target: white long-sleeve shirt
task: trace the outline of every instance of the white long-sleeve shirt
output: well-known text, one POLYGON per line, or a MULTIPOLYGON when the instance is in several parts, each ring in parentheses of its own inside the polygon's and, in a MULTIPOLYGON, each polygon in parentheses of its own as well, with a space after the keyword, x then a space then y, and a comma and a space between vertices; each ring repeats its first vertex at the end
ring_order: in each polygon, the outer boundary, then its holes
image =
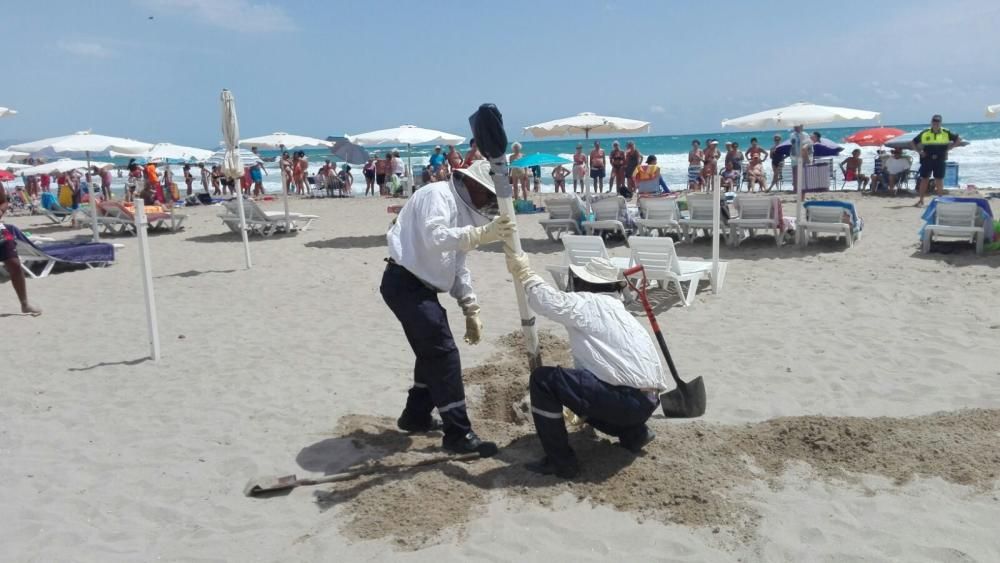
POLYGON ((471 281, 471 274, 466 266, 466 252, 460 250, 462 238, 477 224, 477 216, 457 195, 449 180, 424 185, 411 196, 400 212, 395 224, 388 231, 387 236, 390 258, 427 284, 449 294, 460 302, 469 303, 469 296, 475 303, 475 296, 471 281))
POLYGON ((617 386, 664 391, 668 386, 656 346, 647 332, 625 307, 618 297, 610 294, 572 293, 560 291, 545 283, 537 275, 526 280, 525 287, 528 303, 535 312, 564 326, 568 332, 574 368, 587 370, 606 383, 617 386))

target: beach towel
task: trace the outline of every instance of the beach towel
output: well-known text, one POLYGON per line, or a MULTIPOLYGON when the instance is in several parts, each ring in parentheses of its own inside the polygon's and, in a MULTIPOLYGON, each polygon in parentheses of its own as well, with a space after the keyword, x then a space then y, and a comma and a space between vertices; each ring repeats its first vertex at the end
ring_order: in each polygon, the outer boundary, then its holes
POLYGON ((987 243, 1000 239, 995 239, 996 234, 991 207, 986 199, 979 197, 941 196, 933 199, 927 207, 921 217, 925 224, 917 232, 922 241, 925 227, 935 221, 937 202, 966 202, 975 203, 979 208, 980 216, 977 222, 982 220, 982 225, 984 232, 984 241, 987 243))
POLYGON ((106 243, 84 242, 57 242, 42 244, 35 244, 21 231, 13 225, 5 225, 6 229, 14 234, 16 239, 25 243, 56 259, 68 262, 81 264, 99 262, 114 262, 114 245, 106 243))
POLYGON ((830 201, 810 201, 803 204, 803 208, 816 207, 829 207, 842 208, 850 214, 852 229, 855 233, 863 230, 863 219, 857 213, 854 202, 835 200, 830 201))

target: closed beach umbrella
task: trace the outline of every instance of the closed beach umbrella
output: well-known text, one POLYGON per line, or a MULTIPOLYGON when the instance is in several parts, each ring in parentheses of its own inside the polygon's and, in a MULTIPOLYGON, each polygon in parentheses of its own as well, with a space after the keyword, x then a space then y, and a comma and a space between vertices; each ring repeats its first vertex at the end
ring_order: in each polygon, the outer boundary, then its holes
POLYGON ((0 107, 0 117, 4 117, 16 115, 18 111, 5 107, 0 107))
MULTIPOLYGON (((74 134, 10 146, 8 150, 27 152, 33 155, 49 155, 53 154, 84 155, 88 163, 93 155, 109 155, 111 151, 134 153, 147 150, 153 145, 131 139, 92 134, 88 131, 81 131, 74 134)), ((95 193, 89 198, 94 221, 92 221, 93 238, 95 242, 99 241, 99 230, 96 218, 98 216, 95 193)))
MULTIPOLYGON (((240 141, 240 147, 255 147, 272 150, 326 147, 330 147, 331 143, 321 139, 310 137, 290 134, 283 132, 276 132, 269 135, 249 138, 240 141)), ((289 221, 288 190, 287 180, 282 172, 282 194, 286 225, 289 221)))
POLYGON ((395 128, 373 131, 356 135, 348 135, 347 139, 351 142, 362 146, 406 146, 410 177, 407 188, 412 189, 412 168, 411 149, 412 145, 445 144, 457 145, 465 142, 465 137, 436 130, 422 128, 414 125, 403 125, 395 128))
MULTIPOLYGON (((804 102, 799 102, 788 106, 767 110, 737 118, 722 120, 721 127, 733 127, 751 129, 766 129, 790 127, 798 125, 806 126, 853 120, 874 120, 880 118, 881 113, 872 111, 821 105, 804 102)), ((797 165, 796 228, 796 238, 801 241, 802 203, 804 192, 801 186, 804 176, 800 155, 794 155, 797 165)))
MULTIPOLYGON (((243 174, 244 168, 238 147, 239 141, 239 129, 234 99, 232 93, 225 88, 221 94, 221 125, 224 144, 226 148, 222 162, 223 173, 230 178, 235 179, 240 178, 243 174)), ((245 214, 243 207, 242 189, 237 189, 237 205, 240 222, 240 227, 245 253, 246 268, 250 269, 252 265, 247 232, 245 214)))
POLYGON ((21 159, 29 156, 28 153, 15 151, 4 150, 0 150, 0 163, 4 163, 9 162, 15 159, 21 159))
POLYGON ((142 158, 149 162, 185 163, 190 162, 199 162, 204 161, 213 155, 212 151, 205 149, 177 145, 170 143, 157 143, 147 150, 137 153, 111 151, 110 155, 114 157, 129 157, 142 158))
POLYGON ((896 128, 886 127, 880 127, 876 128, 872 128, 859 131, 845 138, 844 141, 862 146, 882 146, 888 141, 904 134, 904 131, 896 128))
POLYGON ((584 112, 573 116, 554 120, 525 127, 523 131, 537 138, 566 136, 583 133, 586 139, 592 133, 598 134, 631 133, 649 133, 650 122, 626 118, 599 115, 589 112, 584 112))

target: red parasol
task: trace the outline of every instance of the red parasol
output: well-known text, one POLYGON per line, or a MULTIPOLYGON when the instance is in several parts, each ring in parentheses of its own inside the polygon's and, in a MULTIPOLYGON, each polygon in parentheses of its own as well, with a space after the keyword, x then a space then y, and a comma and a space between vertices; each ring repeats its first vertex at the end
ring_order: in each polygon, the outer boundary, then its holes
POLYGON ((859 131, 845 138, 844 141, 856 144, 860 146, 882 146, 888 141, 893 139, 905 133, 905 131, 899 129, 887 127, 880 127, 859 131))
POLYGON ((15 175, 12 173, 6 170, 0 170, 0 181, 11 181, 15 179, 15 175))

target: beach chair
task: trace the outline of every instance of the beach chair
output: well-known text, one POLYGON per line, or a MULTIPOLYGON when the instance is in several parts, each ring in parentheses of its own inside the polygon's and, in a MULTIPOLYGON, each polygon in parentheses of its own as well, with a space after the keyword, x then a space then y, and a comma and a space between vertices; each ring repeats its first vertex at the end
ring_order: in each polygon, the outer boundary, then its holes
POLYGON ((929 253, 934 238, 954 238, 974 241, 977 254, 982 254, 985 238, 985 234, 982 225, 976 226, 980 211, 975 202, 951 202, 937 201, 934 213, 934 221, 924 227, 922 235, 922 253, 929 253))
POLYGON ((681 217, 676 198, 654 197, 639 198, 638 206, 640 211, 640 218, 635 221, 638 227, 638 235, 643 236, 656 232, 661 236, 668 236, 669 232, 681 233, 681 227, 679 221, 681 217))
POLYGON ((59 224, 74 216, 75 211, 62 206, 51 192, 44 192, 41 194, 40 205, 34 209, 55 224, 59 224))
MULTIPOLYGON (((16 240, 16 245, 22 269, 31 278, 46 278, 57 265, 63 265, 82 266, 90 269, 101 266, 107 266, 114 262, 115 248, 112 244, 88 242, 84 243, 68 242, 57 242, 45 244, 37 244, 31 240, 17 228, 13 230, 16 240), (37 274, 31 267, 42 264, 41 270, 37 274)), ((10 229, 9 225, 5 227, 10 229)))
MULTIPOLYGON (((642 265, 647 280, 658 282, 663 290, 675 289, 684 307, 690 306, 693 302, 700 282, 704 279, 711 280, 712 270, 712 263, 707 261, 681 260, 677 256, 673 240, 668 237, 649 237, 633 236, 628 240, 631 251, 629 267, 642 265), (687 292, 683 288, 684 283, 688 284, 687 292)), ((722 274, 722 268, 726 265, 720 262, 720 278, 722 274)), ((641 278, 642 274, 636 274, 641 278)))
POLYGON ((597 233, 601 234, 612 233, 621 233, 623 238, 628 238, 628 233, 622 220, 626 213, 626 201, 622 196, 614 195, 615 196, 592 200, 591 209, 593 216, 593 220, 583 221, 582 225, 586 234, 591 235, 597 233))
MULTIPOLYGON (((249 232, 265 236, 269 236, 277 232, 306 231, 319 216, 297 213, 289 213, 288 225, 286 224, 284 211, 264 211, 252 200, 243 199, 245 221, 249 232)), ((240 233, 240 225, 238 199, 232 199, 223 204, 228 213, 219 216, 227 227, 234 232, 240 233)))
POLYGON ((819 233, 829 233, 837 235, 838 239, 844 237, 848 248, 852 248, 855 240, 860 240, 861 234, 861 220, 857 215, 853 202, 841 201, 817 201, 804 204, 805 212, 805 219, 802 224, 802 231, 801 244, 803 248, 807 247, 810 239, 816 240, 819 233))
POLYGON ((547 266, 546 269, 552 276, 556 286, 562 290, 566 289, 570 265, 586 265, 591 259, 599 257, 609 259, 620 269, 628 268, 629 258, 610 257, 603 240, 600 236, 572 235, 566 235, 561 238, 564 245, 564 257, 563 264, 556 266, 547 266))
POLYGON ((734 201, 738 216, 729 220, 729 246, 738 246, 743 240, 743 232, 747 231, 750 237, 754 236, 756 230, 766 230, 773 231, 776 243, 779 247, 783 244, 784 236, 782 222, 775 212, 775 206, 780 204, 780 199, 776 196, 737 196, 734 201))
MULTIPOLYGON (((692 241, 695 237, 698 229, 703 229, 706 233, 710 233, 713 225, 713 220, 714 202, 712 194, 689 194, 687 197, 688 217, 679 219, 678 222, 681 226, 682 240, 687 240, 692 241)), ((725 221, 720 217, 720 229, 725 229, 725 221)))
POLYGON ((82 227, 91 228, 94 221, 97 222, 99 230, 107 234, 118 235, 127 233, 132 225, 132 223, 122 218, 103 215, 99 209, 96 218, 93 214, 92 207, 88 204, 83 204, 76 211, 78 216, 76 219, 77 225, 82 227))
MULTIPOLYGON (((107 217, 121 220, 124 232, 135 234, 135 217, 134 212, 125 207, 120 201, 105 201, 98 204, 98 209, 107 217)), ((164 229, 175 232, 181 229, 183 224, 186 219, 186 215, 174 213, 158 212, 146 214, 147 223, 150 230, 164 229)))
POLYGON ((566 197, 547 198, 544 203, 550 218, 538 221, 549 240, 554 241, 558 239, 562 233, 580 234, 579 222, 583 217, 582 204, 577 196, 573 195, 566 197))

